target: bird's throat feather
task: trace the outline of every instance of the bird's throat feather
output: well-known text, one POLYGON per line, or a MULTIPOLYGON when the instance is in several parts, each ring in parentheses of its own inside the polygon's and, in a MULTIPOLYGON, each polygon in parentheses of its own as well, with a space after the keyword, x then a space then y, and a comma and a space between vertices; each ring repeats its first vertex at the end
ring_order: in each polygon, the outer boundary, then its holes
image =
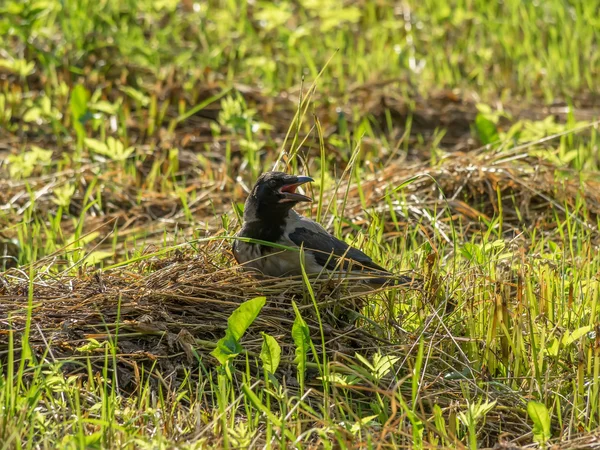
MULTIPOLYGON (((285 227, 285 219, 281 220, 275 220, 271 221, 263 220, 258 220, 245 223, 240 236, 263 241, 276 243, 280 241, 283 235, 285 227)), ((274 247, 261 244, 256 245, 260 245, 262 254, 273 251, 274 247)))

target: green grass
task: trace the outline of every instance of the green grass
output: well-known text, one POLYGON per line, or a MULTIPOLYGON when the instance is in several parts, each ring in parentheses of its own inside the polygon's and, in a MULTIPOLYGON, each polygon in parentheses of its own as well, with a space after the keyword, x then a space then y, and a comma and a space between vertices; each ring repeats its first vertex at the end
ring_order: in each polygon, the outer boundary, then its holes
POLYGON ((0 344, 0 448, 195 448, 302 447, 303 440, 324 448, 490 447, 503 438, 515 445, 555 443, 565 448, 589 445, 600 424, 599 258, 600 196, 598 110, 600 3, 596 0, 525 2, 516 1, 326 2, 142 1, 6 1, 0 4, 0 344), (248 188, 260 173, 273 167, 313 175, 314 208, 303 211, 395 272, 414 271, 426 280, 423 290, 390 289, 359 294, 308 278, 259 282, 240 272, 228 251, 248 188), (358 317, 354 325, 340 324, 339 315, 358 317), (246 303, 264 295, 267 304, 246 303))

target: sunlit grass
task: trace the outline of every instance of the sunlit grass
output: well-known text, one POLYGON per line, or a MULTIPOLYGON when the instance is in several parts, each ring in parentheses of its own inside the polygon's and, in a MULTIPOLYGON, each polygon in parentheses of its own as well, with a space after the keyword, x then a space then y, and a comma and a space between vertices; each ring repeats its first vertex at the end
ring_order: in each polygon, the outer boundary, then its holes
POLYGON ((598 113, 588 107, 598 88, 599 0, 527 2, 327 2, 60 1, 22 2, 9 0, 0 5, 0 272, 0 443, 2 448, 282 448, 313 444, 324 448, 444 446, 458 448, 494 445, 503 433, 513 445, 584 438, 600 426, 600 390, 598 210, 598 113), (233 265, 228 246, 238 228, 244 197, 259 173, 273 168, 309 174, 317 181, 308 188, 316 203, 302 211, 395 273, 415 273, 424 280, 420 289, 387 289, 363 295, 332 288, 336 280, 290 279, 271 284, 245 279, 233 265), (264 294, 268 302, 245 336, 228 337, 225 311, 264 294), (161 313, 180 302, 190 310, 175 318, 161 313), (200 310, 216 314, 201 324, 188 319, 200 310), (549 111, 538 106, 564 98, 568 106, 549 111), (223 341, 231 355, 221 361, 213 356, 223 341), (338 312, 349 313, 355 322, 340 324, 338 312), (154 304, 123 303, 146 295, 154 304), (79 322, 83 328, 64 338, 79 322))

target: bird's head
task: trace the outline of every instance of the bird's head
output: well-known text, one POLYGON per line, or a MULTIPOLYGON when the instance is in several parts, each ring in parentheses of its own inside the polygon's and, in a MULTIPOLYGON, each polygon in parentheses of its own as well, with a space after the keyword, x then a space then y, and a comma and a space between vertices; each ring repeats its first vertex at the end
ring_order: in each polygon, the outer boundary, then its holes
POLYGON ((251 207, 255 208, 258 215, 286 214, 294 205, 300 202, 312 202, 311 198, 295 191, 296 189, 303 184, 314 181, 311 177, 290 175, 282 172, 266 172, 259 177, 248 199, 246 208, 251 207))

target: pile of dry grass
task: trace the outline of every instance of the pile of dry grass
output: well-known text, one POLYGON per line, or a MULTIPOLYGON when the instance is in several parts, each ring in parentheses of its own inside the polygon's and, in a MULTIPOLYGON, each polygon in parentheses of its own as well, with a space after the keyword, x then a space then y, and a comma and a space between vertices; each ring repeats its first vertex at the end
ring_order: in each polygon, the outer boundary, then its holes
MULTIPOLYGON (((156 362, 162 373, 171 373, 175 381, 182 369, 198 365, 192 350, 197 352, 208 367, 217 363, 209 354, 218 340, 225 335, 228 317, 242 302, 258 296, 267 296, 267 303, 245 336, 243 344, 250 355, 258 356, 262 343, 261 332, 266 332, 277 338, 283 348, 283 360, 290 362, 294 359, 291 331, 295 316, 291 304, 294 299, 299 305, 320 350, 320 332, 312 304, 306 301, 306 291, 301 279, 255 279, 236 268, 220 268, 215 263, 215 256, 227 250, 225 242, 212 242, 198 253, 173 251, 169 257, 153 258, 129 266, 104 272, 83 271, 77 276, 39 276, 33 283, 30 344, 38 356, 51 360, 66 360, 90 353, 101 367, 104 363, 105 347, 89 345, 91 338, 97 341, 116 340, 122 380, 132 380, 136 363, 156 362)), ((0 333, 0 357, 5 358, 9 348, 9 336, 12 332, 16 348, 20 346, 27 319, 30 283, 24 271, 13 269, 5 273, 0 291, 0 322, 5 332, 0 333)), ((327 351, 351 354, 355 351, 385 341, 358 327, 342 328, 334 321, 325 320, 324 327, 327 351)), ((344 295, 338 282, 330 281, 315 284, 321 306, 342 303, 350 307, 357 298, 344 295)))
MULTIPOLYGON (((424 238, 429 239, 436 230, 450 243, 454 229, 465 233, 461 238, 468 239, 472 234, 487 230, 493 219, 501 214, 504 231, 516 236, 522 231, 533 228, 553 235, 558 225, 557 220, 564 220, 567 215, 573 220, 586 224, 590 230, 595 230, 596 219, 600 214, 600 179, 594 174, 583 174, 553 164, 522 151, 496 153, 483 150, 449 153, 435 166, 425 163, 406 165, 401 162, 391 163, 384 169, 363 180, 360 185, 367 208, 372 208, 381 213, 387 213, 390 208, 389 196, 397 216, 405 218, 401 225, 413 227, 418 225, 424 238), (396 186, 402 186, 395 196, 394 191, 396 186), (583 203, 585 208, 578 206, 583 203)), ((348 202, 346 206, 346 214, 351 217, 361 217, 362 206, 357 185, 341 186, 338 191, 344 194, 348 189, 348 202)), ((390 220, 387 231, 394 232, 394 227, 390 220)))

